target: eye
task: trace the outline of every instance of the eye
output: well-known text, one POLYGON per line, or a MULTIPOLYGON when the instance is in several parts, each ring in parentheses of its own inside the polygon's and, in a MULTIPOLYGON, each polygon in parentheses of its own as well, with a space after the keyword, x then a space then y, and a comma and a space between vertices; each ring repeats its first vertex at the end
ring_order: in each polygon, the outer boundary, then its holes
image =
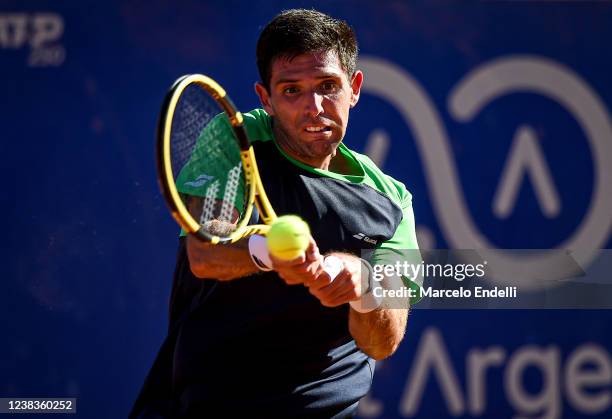
POLYGON ((299 91, 297 87, 293 86, 289 86, 284 88, 283 88, 282 92, 286 95, 293 95, 297 93, 299 91))
POLYGON ((321 84, 321 90, 326 93, 330 93, 335 92, 338 88, 338 86, 336 82, 332 81, 326 81, 321 84))

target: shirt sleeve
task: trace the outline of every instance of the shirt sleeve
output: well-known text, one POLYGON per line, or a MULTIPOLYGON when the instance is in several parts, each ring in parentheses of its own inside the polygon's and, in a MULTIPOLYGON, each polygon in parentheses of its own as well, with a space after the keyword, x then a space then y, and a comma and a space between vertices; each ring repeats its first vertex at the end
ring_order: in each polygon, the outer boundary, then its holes
POLYGON ((414 214, 412 204, 412 195, 403 187, 401 199, 402 212, 403 216, 393 236, 388 240, 380 244, 374 251, 370 259, 370 263, 374 269, 381 269, 389 265, 398 266, 398 263, 402 268, 402 272, 407 274, 401 275, 403 284, 407 287, 414 290, 414 295, 418 296, 410 299, 411 305, 417 303, 420 299, 420 289, 423 285, 423 279, 422 275, 413 276, 409 274, 414 271, 410 269, 405 270, 404 267, 409 266, 416 266, 422 263, 422 259, 418 244, 416 235, 414 214))
MULTIPOLYGON (((192 150, 181 151, 189 157, 180 170, 176 180, 176 186, 180 193, 203 197, 215 183, 219 186, 213 190, 217 191, 214 195, 218 198, 223 197, 223 188, 227 181, 227 177, 233 168, 241 165, 239 147, 235 139, 231 125, 225 114, 219 114, 204 128, 192 150)), ((239 191, 238 196, 242 196, 245 192, 239 191)), ((175 163, 180 167, 180 160, 175 163)), ((174 155, 181 154, 176 150, 174 155)))

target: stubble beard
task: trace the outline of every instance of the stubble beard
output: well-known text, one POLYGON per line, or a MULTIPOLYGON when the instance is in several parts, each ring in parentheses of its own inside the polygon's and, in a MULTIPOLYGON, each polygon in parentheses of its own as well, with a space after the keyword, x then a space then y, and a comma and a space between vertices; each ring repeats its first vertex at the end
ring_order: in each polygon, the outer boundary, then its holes
POLYGON ((289 154, 300 159, 304 159, 308 161, 324 159, 328 156, 334 156, 340 141, 334 144, 330 144, 323 152, 316 152, 314 143, 305 143, 297 139, 292 138, 289 134, 287 129, 277 119, 273 119, 273 133, 278 144, 289 154))

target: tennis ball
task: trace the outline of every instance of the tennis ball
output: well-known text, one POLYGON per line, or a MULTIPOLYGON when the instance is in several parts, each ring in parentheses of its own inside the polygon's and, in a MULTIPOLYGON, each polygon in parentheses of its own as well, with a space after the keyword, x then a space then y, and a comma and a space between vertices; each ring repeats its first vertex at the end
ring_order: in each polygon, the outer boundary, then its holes
POLYGON ((280 217, 272 224, 267 236, 267 244, 270 254, 279 259, 284 260, 292 260, 297 258, 303 254, 309 245, 310 230, 308 224, 299 217, 294 215, 286 215, 280 217))

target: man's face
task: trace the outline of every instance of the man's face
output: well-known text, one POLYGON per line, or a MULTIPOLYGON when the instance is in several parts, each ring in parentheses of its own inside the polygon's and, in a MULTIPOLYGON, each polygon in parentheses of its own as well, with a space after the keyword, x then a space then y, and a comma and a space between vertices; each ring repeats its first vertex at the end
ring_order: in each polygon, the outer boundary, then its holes
POLYGON ((256 84, 256 90, 265 109, 275 120, 275 135, 279 143, 288 154, 311 166, 327 168, 329 161, 345 134, 349 116, 349 110, 357 103, 363 78, 362 72, 358 71, 351 77, 347 75, 341 66, 336 53, 332 51, 327 52, 302 54, 290 60, 284 59, 277 59, 272 62, 270 87, 269 91, 261 84, 256 84))

